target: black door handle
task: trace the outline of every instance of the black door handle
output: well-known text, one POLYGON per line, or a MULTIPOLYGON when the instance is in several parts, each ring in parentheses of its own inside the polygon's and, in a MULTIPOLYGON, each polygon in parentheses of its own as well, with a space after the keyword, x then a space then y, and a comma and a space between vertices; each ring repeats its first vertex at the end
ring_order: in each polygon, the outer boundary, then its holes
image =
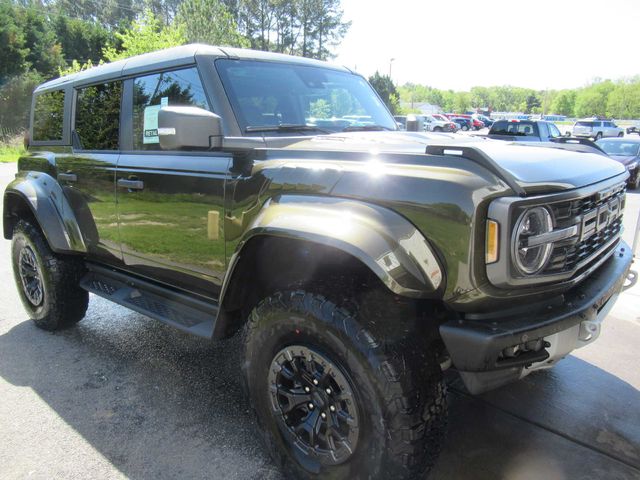
POLYGON ((58 173, 57 178, 62 181, 75 182, 77 181, 77 175, 73 173, 69 172, 65 173, 58 173))
POLYGON ((144 188, 144 184, 141 180, 129 179, 118 179, 117 182, 117 186, 119 187, 126 188, 130 190, 141 190, 144 188))

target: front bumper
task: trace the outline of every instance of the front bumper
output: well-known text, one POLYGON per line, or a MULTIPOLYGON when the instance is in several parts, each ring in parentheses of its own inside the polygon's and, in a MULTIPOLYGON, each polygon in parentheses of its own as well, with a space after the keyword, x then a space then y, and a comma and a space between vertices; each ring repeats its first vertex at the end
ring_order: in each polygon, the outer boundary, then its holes
POLYGON ((622 288, 632 261, 632 252, 630 247, 621 241, 611 257, 585 280, 569 291, 557 296, 542 304, 495 313, 495 317, 481 320, 461 319, 447 322, 440 326, 440 333, 455 367, 459 370, 467 388, 473 393, 479 393, 518 379, 535 369, 550 366, 571 351, 594 341, 598 336, 600 323, 613 305, 622 288), (519 354, 512 355, 513 347, 520 349, 519 354))

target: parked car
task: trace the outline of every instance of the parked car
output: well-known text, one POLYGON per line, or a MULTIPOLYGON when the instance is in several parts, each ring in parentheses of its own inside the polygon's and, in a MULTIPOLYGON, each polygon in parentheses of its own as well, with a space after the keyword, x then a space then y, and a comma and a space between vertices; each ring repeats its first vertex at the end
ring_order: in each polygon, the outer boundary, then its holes
POLYGON ((393 117, 395 120, 399 130, 406 130, 406 126, 407 116, 401 115, 397 115, 393 117))
POLYGON ((483 122, 483 123, 486 128, 491 128, 494 122, 493 120, 488 117, 487 116, 478 114, 477 117, 479 121, 483 122))
POLYGON ((616 125, 612 120, 605 120, 594 118, 586 119, 578 120, 574 125, 572 133, 574 137, 582 137, 591 138, 597 141, 601 138, 608 137, 624 137, 624 130, 616 125))
POLYGON ((473 125, 472 120, 468 118, 458 117, 453 117, 449 120, 458 124, 460 129, 464 131, 469 131, 473 129, 473 125))
POLYGON ((487 136, 489 138, 514 141, 550 141, 548 140, 562 137, 561 132, 553 122, 526 120, 499 120, 494 122, 487 136))
POLYGON ((442 114, 432 114, 432 116, 438 120, 442 121, 446 123, 450 123, 450 127, 453 132, 455 132, 460 129, 460 126, 454 122, 452 122, 449 118, 442 114))
MULTIPOLYGON (((619 163, 595 155, 475 139, 397 131, 394 119, 366 80, 349 69, 305 58, 224 47, 187 45, 118 61, 49 81, 34 89, 27 148, 4 195, 3 233, 11 242, 11 261, 18 293, 28 315, 39 328, 50 331, 73 326, 86 315, 90 292, 199 337, 218 341, 239 334, 242 348, 222 369, 237 368, 268 450, 287 478, 394 479, 423 478, 436 459, 446 430, 447 404, 443 370, 454 365, 470 393, 484 392, 553 365, 575 349, 594 342, 626 279, 633 254, 621 237, 626 171, 619 163)), ((175 361, 189 361, 191 352, 175 361)))
POLYGON ((631 139, 627 138, 611 138, 609 139, 601 139, 596 142, 598 146, 612 158, 625 166, 630 175, 628 182, 629 188, 636 190, 640 188, 640 139, 636 138, 631 139))
POLYGON ((628 134, 634 134, 632 133, 639 134, 640 136, 640 126, 637 124, 629 127, 627 127, 626 132, 628 134))
POLYGON ((457 130, 454 123, 448 120, 446 121, 441 120, 432 115, 424 115, 423 119, 425 127, 425 131, 438 132, 453 132, 457 130))

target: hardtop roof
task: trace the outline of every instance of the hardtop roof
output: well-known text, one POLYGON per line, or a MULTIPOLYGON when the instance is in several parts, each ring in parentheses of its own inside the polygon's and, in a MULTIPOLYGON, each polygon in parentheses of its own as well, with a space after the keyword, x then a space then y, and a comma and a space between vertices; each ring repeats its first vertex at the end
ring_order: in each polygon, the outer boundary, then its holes
POLYGON ((246 49, 227 47, 220 47, 203 44, 190 44, 144 54, 113 62, 100 65, 86 70, 47 81, 36 88, 35 93, 61 88, 68 85, 85 84, 136 74, 157 69, 177 67, 195 63, 195 56, 204 56, 281 62, 328 68, 350 72, 347 68, 317 60, 283 54, 246 49))

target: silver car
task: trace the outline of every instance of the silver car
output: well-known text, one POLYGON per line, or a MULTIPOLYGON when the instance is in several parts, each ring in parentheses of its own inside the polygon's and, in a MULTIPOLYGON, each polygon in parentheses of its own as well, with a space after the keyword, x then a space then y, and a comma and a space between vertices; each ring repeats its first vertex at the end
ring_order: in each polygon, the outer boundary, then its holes
POLYGON ((609 120, 591 119, 584 119, 576 122, 573 128, 572 136, 591 138, 598 140, 605 137, 624 137, 624 130, 616 125, 613 121, 609 120))

